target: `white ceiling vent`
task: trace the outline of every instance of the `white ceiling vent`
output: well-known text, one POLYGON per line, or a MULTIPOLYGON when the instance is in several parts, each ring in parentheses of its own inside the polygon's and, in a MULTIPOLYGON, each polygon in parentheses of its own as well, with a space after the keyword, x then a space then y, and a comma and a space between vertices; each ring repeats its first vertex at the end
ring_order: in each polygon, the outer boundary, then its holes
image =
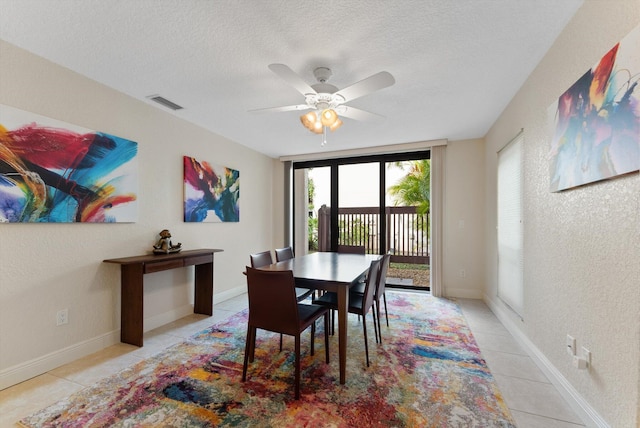
POLYGON ((147 98, 153 101, 173 110, 178 110, 183 109, 183 107, 159 95, 149 95, 151 96, 147 96, 147 98))

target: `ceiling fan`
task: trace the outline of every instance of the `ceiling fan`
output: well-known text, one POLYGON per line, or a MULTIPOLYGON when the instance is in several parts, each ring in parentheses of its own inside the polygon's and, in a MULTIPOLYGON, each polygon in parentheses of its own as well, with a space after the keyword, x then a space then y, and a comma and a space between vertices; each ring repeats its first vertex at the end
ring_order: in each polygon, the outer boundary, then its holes
POLYGON ((333 131, 342 125, 341 116, 357 120, 372 120, 384 118, 382 116, 346 105, 346 103, 392 85, 396 82, 391 74, 385 71, 380 72, 344 88, 340 90, 335 86, 327 82, 332 73, 328 67, 319 67, 314 70, 314 75, 318 82, 311 85, 307 84, 300 76, 284 64, 272 64, 267 67, 292 86, 305 97, 305 104, 301 104, 252 110, 252 112, 281 112, 301 110, 313 110, 300 117, 302 124, 312 132, 323 135, 323 145, 326 144, 326 132, 327 128, 333 131))

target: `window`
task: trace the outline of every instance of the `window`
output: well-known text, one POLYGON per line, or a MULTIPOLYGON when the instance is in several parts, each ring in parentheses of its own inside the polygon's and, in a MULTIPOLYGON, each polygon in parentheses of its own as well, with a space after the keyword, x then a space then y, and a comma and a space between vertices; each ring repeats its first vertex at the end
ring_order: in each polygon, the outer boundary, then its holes
POLYGON ((498 258, 498 297, 522 317, 524 292, 523 287, 523 235, 522 212, 522 155, 523 137, 522 132, 506 146, 498 152, 497 191, 497 236, 498 258))

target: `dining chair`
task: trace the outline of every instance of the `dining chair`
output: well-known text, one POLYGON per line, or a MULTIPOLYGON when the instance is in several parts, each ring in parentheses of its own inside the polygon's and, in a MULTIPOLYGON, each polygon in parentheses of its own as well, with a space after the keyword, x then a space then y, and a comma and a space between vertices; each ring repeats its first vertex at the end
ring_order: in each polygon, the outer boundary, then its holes
POLYGON ((255 268, 269 265, 273 264, 273 260, 272 256, 271 251, 263 251, 256 253, 250 254, 251 267, 255 268))
MULTIPOLYGON (((270 250, 260 252, 251 254, 250 255, 251 267, 256 268, 266 266, 274 263, 271 252, 270 250)), ((313 290, 302 288, 296 287, 295 289, 297 301, 303 301, 308 297, 313 294, 313 290)), ((280 352, 283 348, 283 337, 284 336, 280 335, 280 352)))
MULTIPOLYGON (((385 291, 387 272, 389 267, 391 254, 387 252, 383 257, 379 266, 379 271, 374 296, 374 310, 376 311, 378 327, 379 342, 382 343, 381 329, 380 300, 382 298, 384 305, 385 314, 387 327, 389 327, 389 323, 385 291)), ((365 282, 361 282, 350 288, 351 293, 364 294, 366 285, 365 282)))
MULTIPOLYGON (((368 368, 370 366, 368 348, 368 342, 366 324, 366 316, 372 308, 374 300, 374 295, 381 259, 372 261, 368 271, 368 275, 365 284, 364 294, 350 292, 349 297, 349 303, 348 312, 354 314, 361 315, 362 319, 363 331, 365 346, 366 363, 368 368)), ((313 301, 313 304, 321 305, 333 310, 338 310, 338 301, 336 292, 328 292, 313 301)), ((374 326, 374 330, 376 342, 378 341, 376 314, 375 310, 372 311, 374 326)), ((333 321, 332 319, 332 332, 333 330, 333 321)))
MULTIPOLYGON (((272 256, 271 251, 262 251, 264 252, 255 253, 250 255, 251 267, 256 268, 266 266, 274 263, 272 256)), ((296 293, 298 301, 302 301, 313 294, 313 290, 308 289, 306 288, 296 287, 296 293)), ((277 250, 276 251, 276 258, 277 256, 277 250)), ((281 261, 286 259, 281 259, 281 261)))
POLYGON ((247 334, 246 340, 242 379, 244 383, 247 377, 248 363, 254 363, 257 328, 282 334, 290 335, 295 337, 295 399, 300 399, 300 340, 302 332, 311 326, 311 343, 310 354, 314 356, 315 321, 320 317, 324 317, 325 352, 326 363, 329 364, 329 309, 319 305, 299 303, 296 298, 295 289, 295 282, 292 271, 267 271, 246 267, 249 303, 247 334))
POLYGON ((366 251, 365 246, 349 245, 338 245, 338 253, 362 254, 366 254, 366 251))
POLYGON ((283 248, 275 249, 276 261, 280 262, 281 261, 292 259, 294 256, 293 251, 291 246, 283 248))
MULTIPOLYGON (((284 261, 294 258, 294 254, 291 246, 283 248, 275 249, 276 259, 277 262, 284 261)), ((312 295, 312 299, 315 298, 315 290, 307 289, 308 288, 297 287, 296 292, 298 296, 299 301, 303 300, 312 295)))

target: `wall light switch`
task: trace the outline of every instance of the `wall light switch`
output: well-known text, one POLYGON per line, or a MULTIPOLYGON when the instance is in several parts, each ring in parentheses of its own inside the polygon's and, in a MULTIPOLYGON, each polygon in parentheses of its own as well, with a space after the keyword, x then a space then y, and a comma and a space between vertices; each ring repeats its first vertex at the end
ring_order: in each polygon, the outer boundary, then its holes
POLYGON ((567 353, 572 356, 576 356, 576 342, 575 338, 570 335, 567 335, 566 340, 566 345, 567 353))

